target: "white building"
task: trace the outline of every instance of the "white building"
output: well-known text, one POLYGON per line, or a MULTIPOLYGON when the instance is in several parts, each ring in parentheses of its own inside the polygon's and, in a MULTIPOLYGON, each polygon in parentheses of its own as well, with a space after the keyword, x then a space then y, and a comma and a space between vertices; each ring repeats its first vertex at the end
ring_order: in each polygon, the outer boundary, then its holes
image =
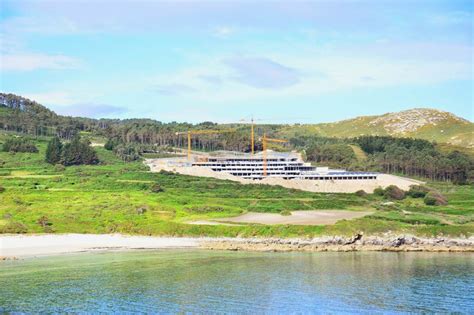
MULTIPOLYGON (((288 153, 283 153, 267 151, 266 158, 266 177, 274 177, 286 179, 328 180, 376 180, 379 173, 369 172, 352 172, 344 170, 330 169, 326 167, 315 167, 310 164, 303 161, 300 155, 294 152, 288 153)), ((216 156, 196 157, 194 162, 191 163, 192 166, 203 167, 207 167, 216 172, 224 172, 247 179, 264 179, 264 160, 263 153, 261 152, 254 155, 247 154, 216 156)))

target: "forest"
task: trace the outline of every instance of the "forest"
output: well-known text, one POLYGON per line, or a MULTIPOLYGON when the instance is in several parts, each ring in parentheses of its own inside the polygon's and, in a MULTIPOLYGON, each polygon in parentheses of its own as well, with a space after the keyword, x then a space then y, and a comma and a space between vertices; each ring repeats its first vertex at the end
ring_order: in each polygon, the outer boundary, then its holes
MULTIPOLYGON (((196 124, 172 122, 166 123, 150 119, 97 119, 61 116, 38 103, 16 95, 0 93, 0 130, 24 133, 35 137, 44 136, 56 136, 65 141, 71 141, 81 132, 89 132, 93 135, 107 139, 106 148, 113 151, 124 161, 133 161, 141 158, 143 154, 174 147, 187 148, 187 136, 176 133, 191 130, 223 130, 233 129, 234 131, 211 135, 192 135, 192 150, 212 151, 217 150, 250 151, 250 126, 245 124, 219 124, 207 122, 196 124)), ((270 148, 277 150, 297 150, 303 152, 307 160, 314 163, 354 170, 368 170, 426 178, 433 180, 450 181, 459 184, 474 183, 474 159, 472 155, 454 149, 447 152, 440 151, 437 144, 426 140, 409 138, 396 138, 388 136, 364 136, 353 138, 335 138, 301 135, 295 135, 287 139, 289 144, 270 148), (354 147, 360 148, 364 156, 356 156, 354 147)), ((285 137, 283 131, 288 125, 255 125, 257 135, 255 144, 257 152, 262 146, 259 137, 264 133, 272 137, 285 137)))

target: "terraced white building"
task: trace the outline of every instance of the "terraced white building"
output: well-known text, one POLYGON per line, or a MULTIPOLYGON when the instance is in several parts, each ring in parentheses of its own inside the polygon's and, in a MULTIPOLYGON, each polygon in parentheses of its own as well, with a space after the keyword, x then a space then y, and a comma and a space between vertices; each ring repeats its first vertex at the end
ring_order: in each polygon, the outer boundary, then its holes
POLYGON ((268 150, 266 160, 266 172, 267 176, 264 176, 264 158, 262 152, 254 155, 244 154, 237 154, 218 156, 214 156, 196 157, 194 162, 191 163, 192 166, 209 168, 216 172, 224 172, 229 174, 247 179, 261 179, 268 177, 287 179, 328 180, 376 180, 379 173, 367 172, 352 172, 340 169, 330 169, 326 167, 315 167, 310 164, 303 161, 300 155, 294 152, 288 153, 280 153, 268 150))

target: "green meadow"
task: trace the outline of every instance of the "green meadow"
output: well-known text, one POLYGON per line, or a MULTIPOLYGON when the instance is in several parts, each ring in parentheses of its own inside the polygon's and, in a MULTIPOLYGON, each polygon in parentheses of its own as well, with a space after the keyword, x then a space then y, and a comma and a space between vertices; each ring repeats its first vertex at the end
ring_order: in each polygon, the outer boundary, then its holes
MULTIPOLYGON (((101 164, 92 166, 71 166, 66 168, 47 164, 43 159, 48 139, 37 139, 36 144, 40 153, 14 153, 0 152, 0 186, 5 189, 0 194, 0 233, 119 233, 149 235, 198 236, 253 236, 306 237, 322 235, 350 235, 362 231, 367 234, 378 234, 387 232, 404 233, 431 236, 437 235, 472 236, 474 231, 474 186, 456 186, 448 183, 434 182, 427 185, 443 193, 450 203, 445 206, 426 206, 421 199, 408 198, 388 204, 382 196, 369 195, 360 197, 353 194, 329 194, 305 192, 276 186, 258 185, 243 185, 236 182, 166 173, 152 173, 140 162, 125 163, 103 148, 96 147, 101 164), (254 224, 235 226, 216 225, 210 226, 186 224, 190 221, 236 216, 249 211, 278 213, 297 210, 311 210, 315 209, 336 209, 358 211, 374 210, 373 215, 349 221, 343 220, 331 226, 299 226, 281 225, 269 226, 254 224)), ((0 134, 0 142, 4 141, 5 136, 0 134)))

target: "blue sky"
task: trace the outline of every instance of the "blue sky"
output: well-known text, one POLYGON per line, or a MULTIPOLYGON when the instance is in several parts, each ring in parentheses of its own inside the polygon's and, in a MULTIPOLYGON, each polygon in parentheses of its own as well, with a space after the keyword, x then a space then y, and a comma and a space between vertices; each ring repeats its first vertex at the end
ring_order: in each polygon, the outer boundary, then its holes
POLYGON ((29 97, 63 114, 97 117, 147 117, 165 121, 199 121, 235 122, 251 116, 272 122, 305 123, 334 121, 360 115, 372 115, 418 107, 429 107, 449 111, 473 121, 473 1, 440 1, 430 0, 408 1, 185 1, 66 0, 44 1, 0 0, 1 90, 29 97))

